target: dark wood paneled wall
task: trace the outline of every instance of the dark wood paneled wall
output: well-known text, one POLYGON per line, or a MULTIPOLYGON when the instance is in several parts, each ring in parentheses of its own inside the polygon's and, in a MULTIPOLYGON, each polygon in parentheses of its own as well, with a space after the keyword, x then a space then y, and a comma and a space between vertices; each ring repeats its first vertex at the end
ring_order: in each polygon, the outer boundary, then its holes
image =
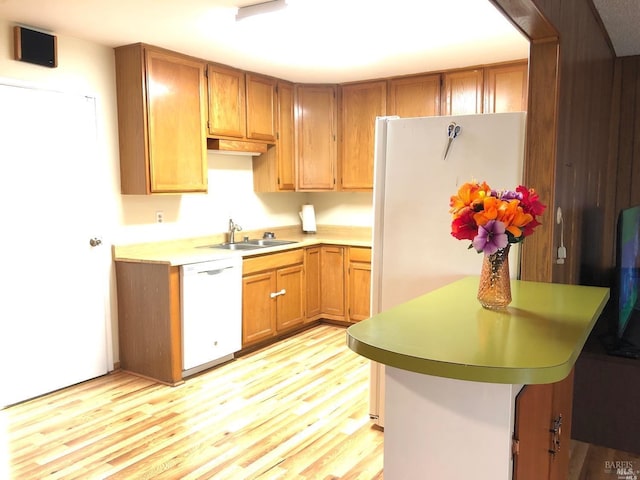
POLYGON ((621 82, 621 91, 618 105, 620 112, 620 121, 618 127, 614 133, 618 133, 615 152, 618 160, 616 173, 617 177, 616 206, 617 210, 640 204, 640 55, 631 57, 624 57, 617 60, 617 69, 621 82))
POLYGON ((523 244, 522 278, 534 280, 601 285, 608 285, 613 264, 612 239, 615 235, 615 170, 610 167, 615 158, 610 155, 612 124, 617 121, 613 100, 616 94, 615 57, 608 38, 590 0, 492 0, 532 41, 530 64, 531 72, 527 156, 525 162, 525 180, 540 191, 549 208, 543 219, 544 226, 523 244), (564 241, 568 257, 562 266, 555 263, 557 248, 560 242, 560 226, 556 224, 556 209, 562 207, 564 222, 564 241), (557 96, 555 119, 547 114, 553 110, 553 102, 544 95, 557 96), (550 51, 549 43, 558 47, 555 63, 550 51), (538 83, 532 76, 546 72, 538 83), (544 53, 541 44, 548 44, 544 53))

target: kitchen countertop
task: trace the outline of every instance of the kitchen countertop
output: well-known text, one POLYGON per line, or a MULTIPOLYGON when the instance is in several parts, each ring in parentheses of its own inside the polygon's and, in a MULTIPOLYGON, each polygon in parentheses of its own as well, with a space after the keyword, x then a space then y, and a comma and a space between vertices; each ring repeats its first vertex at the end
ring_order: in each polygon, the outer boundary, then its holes
POLYGON ((318 231, 314 234, 302 233, 299 226, 271 228, 255 231, 241 231, 236 233, 236 239, 240 242, 245 235, 251 238, 262 238, 263 231, 270 231, 275 233, 276 239, 296 242, 284 245, 247 250, 235 251, 213 248, 203 248, 203 246, 218 244, 226 241, 225 233, 202 237, 127 245, 113 246, 113 257, 115 261, 128 262, 159 263, 174 266, 208 261, 227 257, 231 255, 246 257, 272 253, 321 244, 329 244, 350 246, 371 247, 371 229, 366 227, 330 226, 318 225, 318 231))
POLYGON ((482 308, 476 298, 479 277, 467 277, 383 312, 348 328, 347 341, 350 348, 360 355, 387 365, 417 373, 463 380, 495 383, 528 384, 552 383, 564 379, 570 372, 589 334, 609 297, 609 289, 605 288, 512 280, 512 304, 504 311, 493 311, 482 308))

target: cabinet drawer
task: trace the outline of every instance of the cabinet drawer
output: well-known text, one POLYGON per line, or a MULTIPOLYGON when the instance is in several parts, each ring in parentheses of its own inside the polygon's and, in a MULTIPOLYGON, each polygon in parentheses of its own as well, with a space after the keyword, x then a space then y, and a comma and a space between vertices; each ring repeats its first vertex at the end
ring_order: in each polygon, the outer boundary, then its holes
POLYGON ((349 257, 350 261, 355 262, 362 262, 367 263, 371 262, 371 248, 363 247, 350 247, 349 252, 349 257))
POLYGON ((245 258, 243 262, 243 275, 246 275, 262 271, 279 268, 285 266, 296 264, 302 264, 304 257, 304 249, 296 249, 294 250, 277 253, 268 254, 259 256, 245 258))

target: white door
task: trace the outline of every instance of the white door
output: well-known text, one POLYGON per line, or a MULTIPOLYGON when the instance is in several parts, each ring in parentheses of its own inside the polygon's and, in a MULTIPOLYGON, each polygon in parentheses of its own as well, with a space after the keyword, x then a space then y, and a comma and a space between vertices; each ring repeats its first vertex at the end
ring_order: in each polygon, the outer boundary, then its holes
POLYGON ((107 337, 105 309, 105 260, 109 261, 108 246, 90 246, 91 237, 100 237, 95 225, 100 219, 101 198, 96 201, 96 130, 95 99, 84 96, 0 84, 0 256, 0 376, 4 385, 0 391, 0 408, 30 398, 107 373, 107 337))

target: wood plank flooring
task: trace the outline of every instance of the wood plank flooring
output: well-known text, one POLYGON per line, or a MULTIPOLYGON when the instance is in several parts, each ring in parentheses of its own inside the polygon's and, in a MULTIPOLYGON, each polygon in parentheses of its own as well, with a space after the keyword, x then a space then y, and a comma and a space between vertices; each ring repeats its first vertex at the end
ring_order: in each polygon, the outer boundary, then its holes
POLYGON ((8 433, 8 473, 0 478, 25 479, 146 479, 288 479, 381 478, 383 433, 371 426, 368 414, 368 361, 345 348, 345 328, 323 325, 189 379, 179 387, 168 387, 122 372, 112 374, 0 411, 0 422, 8 433))
MULTIPOLYGON (((346 348, 344 327, 322 325, 189 379, 181 386, 169 387, 122 372, 113 373, 0 411, 0 479, 84 479, 300 479, 382 479, 383 433, 371 425, 368 415, 368 361, 346 348)), ((605 461, 630 460, 640 470, 640 457, 573 441, 570 480, 619 480, 618 476, 605 470, 605 461)))

